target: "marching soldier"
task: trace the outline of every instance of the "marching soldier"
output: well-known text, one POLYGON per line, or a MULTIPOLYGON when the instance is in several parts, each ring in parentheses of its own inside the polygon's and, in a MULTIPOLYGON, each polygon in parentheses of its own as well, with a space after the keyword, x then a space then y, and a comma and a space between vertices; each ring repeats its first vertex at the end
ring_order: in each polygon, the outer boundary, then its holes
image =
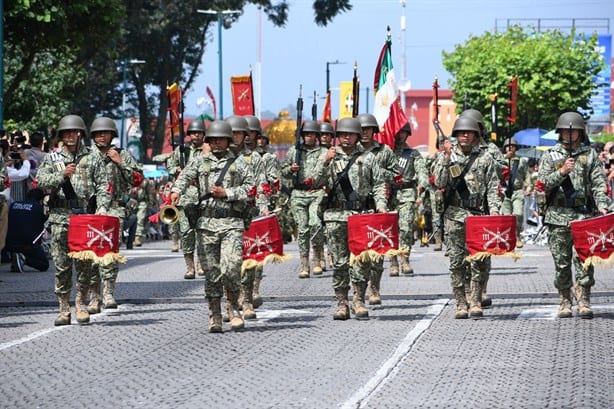
MULTIPOLYGON (((182 194, 181 199, 178 203, 179 217, 179 236, 186 266, 186 272, 183 279, 194 279, 197 271, 199 275, 204 275, 203 269, 197 257, 197 265, 195 266, 194 254, 195 248, 195 225, 198 218, 198 213, 195 204, 198 194, 197 186, 188 186, 186 192, 182 194)), ((190 139, 190 143, 176 148, 168 161, 168 166, 169 174, 173 179, 177 178, 181 171, 192 159, 202 154, 205 131, 205 123, 198 119, 191 122, 188 127, 186 133, 190 139)))
POLYGON ((554 284, 560 295, 558 318, 568 318, 572 316, 572 261, 575 268, 575 293, 580 317, 590 319, 594 316, 590 303, 591 287, 595 285, 593 265, 585 268, 574 253, 570 225, 570 221, 586 219, 597 213, 606 214, 608 206, 605 176, 597 154, 589 145, 582 116, 576 112, 565 112, 557 119, 556 130, 559 135, 559 142, 542 156, 538 173, 538 180, 543 183, 547 198, 544 222, 548 228, 548 244, 555 264, 555 275, 554 284))
MULTIPOLYGON (((335 138, 335 130, 332 124, 328 122, 324 122, 320 124, 320 141, 319 145, 327 149, 331 147, 335 138)), ((332 255, 330 249, 327 244, 327 261, 322 260, 321 266, 324 272, 326 270, 326 262, 332 267, 332 255)), ((326 245, 326 235, 324 235, 324 241, 326 245)))
POLYGON ((145 179, 137 186, 132 188, 130 194, 131 198, 135 200, 136 202, 134 210, 136 215, 136 226, 135 237, 133 243, 134 246, 138 247, 142 247, 142 239, 145 234, 145 227, 147 216, 149 210, 156 207, 154 192, 152 191, 152 187, 147 179, 145 179))
POLYGON ((221 301, 225 289, 227 299, 231 307, 229 318, 232 330, 240 330, 244 328, 244 322, 239 309, 239 295, 241 287, 241 273, 244 225, 243 215, 248 197, 248 193, 255 184, 251 167, 242 155, 237 156, 228 149, 233 137, 231 125, 224 121, 213 121, 206 132, 206 142, 210 144, 211 151, 195 158, 183 170, 171 189, 171 203, 176 204, 190 185, 195 181, 200 195, 197 202, 199 216, 196 226, 197 236, 198 256, 207 268, 205 274, 205 292, 209 307, 209 333, 223 333, 221 301))
MULTIPOLYGON (((259 153, 249 148, 247 144, 248 143, 255 148, 256 144, 256 136, 249 133, 249 125, 246 117, 236 116, 226 118, 226 122, 230 124, 232 131, 232 136, 233 140, 230 146, 231 152, 236 156, 243 157, 250 167, 252 171, 254 183, 252 187, 256 197, 251 199, 244 214, 244 221, 248 227, 252 218, 260 214, 268 214, 268 199, 262 190, 263 186, 267 183, 265 165, 259 153)), ((243 317, 249 320, 256 319, 257 316, 253 306, 253 291, 256 273, 256 268, 244 269, 241 273, 241 293, 239 304, 243 311, 243 317)), ((227 316, 230 317, 230 305, 227 303, 227 316)))
MULTIPOLYGON (((142 168, 126 149, 119 149, 111 145, 111 141, 119 135, 116 126, 112 119, 105 117, 101 117, 94 120, 90 128, 90 133, 95 145, 92 149, 100 154, 105 164, 107 174, 112 187, 111 196, 111 203, 108 214, 119 218, 121 227, 126 217, 126 204, 123 199, 130 190, 133 183, 133 172, 141 172, 142 168)), ((88 313, 93 314, 100 313, 102 301, 104 308, 114 309, 118 307, 114 297, 114 293, 118 272, 118 262, 114 261, 106 265, 96 264, 92 265, 93 272, 90 283, 90 301, 87 307, 88 313), (101 279, 104 284, 104 290, 101 298, 101 279)))
MULTIPOLYGON (((476 121, 480 130, 479 148, 489 154, 495 167, 496 172, 501 186, 505 183, 504 171, 507 167, 508 163, 507 162, 497 145, 492 142, 487 141, 486 128, 485 128, 482 114, 477 109, 467 109, 458 116, 466 116, 476 121)), ((492 264, 491 263, 491 258, 489 255, 485 260, 482 288, 482 306, 487 307, 492 305, 492 299, 487 293, 487 288, 492 264)), ((467 271, 466 280, 468 284, 471 280, 471 273, 467 271)))
POLYGON ((321 262, 323 255, 323 235, 322 222, 319 216, 320 206, 324 193, 322 186, 316 179, 317 173, 321 166, 326 150, 316 144, 317 139, 320 132, 320 125, 315 121, 306 119, 301 126, 301 136, 303 140, 297 155, 295 146, 290 147, 282 164, 281 171, 283 176, 294 181, 290 202, 292 212, 298 228, 298 244, 300 256, 300 267, 299 278, 310 278, 309 256, 310 250, 313 247, 312 271, 314 275, 322 274, 321 262))
MULTIPOLYGON (((380 168, 386 186, 392 186, 395 182, 394 178, 397 172, 398 166, 398 160, 391 148, 374 140, 374 135, 380 130, 376 119, 374 115, 364 113, 356 116, 360 123, 362 132, 360 140, 360 144, 365 151, 373 153, 375 155, 377 163, 380 168)), ((381 297, 380 290, 384 259, 382 258, 380 262, 372 263, 373 269, 371 272, 369 302, 370 305, 377 305, 381 304, 381 297)), ((409 274, 409 269, 403 272, 409 274)), ((407 266, 410 264, 407 257, 407 266)), ((397 276, 398 274, 398 261, 397 263, 397 276)), ((399 213, 399 220, 401 216, 399 213)))
MULTIPOLYGON (((255 138, 256 144, 255 149, 261 156, 265 173, 266 187, 267 185, 270 197, 269 204, 269 211, 275 210, 274 207, 279 201, 279 190, 281 186, 280 173, 280 165, 276 155, 268 151, 269 140, 267 136, 263 135, 260 121, 256 116, 246 115, 245 117, 248 123, 248 130, 250 135, 255 138)), ((263 301, 260 291, 260 286, 263 276, 263 266, 258 266, 255 271, 254 281, 252 293, 253 307, 257 308, 261 306, 263 301)))
POLYGON ((381 170, 373 153, 367 152, 357 143, 362 133, 360 121, 355 118, 343 118, 338 121, 336 135, 339 142, 338 146, 329 148, 324 158, 324 170, 314 169, 316 174, 322 174, 330 192, 324 202, 324 221, 329 245, 333 254, 333 285, 337 304, 333 319, 338 320, 346 320, 350 318, 348 296, 350 281, 355 286, 356 292, 353 298, 351 309, 357 318, 368 318, 368 310, 365 304, 365 298, 367 283, 371 276, 371 262, 349 266, 350 255, 348 244, 348 215, 368 210, 386 211, 386 202, 384 180, 381 170), (369 209, 369 205, 376 208, 369 209), (371 194, 372 200, 368 199, 371 194))
MULTIPOLYGON (((465 288, 466 261, 467 251, 465 244, 465 218, 473 214, 487 214, 487 208, 492 215, 498 214, 501 203, 497 190, 499 182, 492 159, 479 145, 480 137, 480 128, 476 121, 467 116, 460 116, 455 122, 451 135, 459 140, 456 145, 444 144, 444 154, 437 158, 434 168, 435 182, 438 187, 445 188, 444 215, 445 230, 448 236, 447 243, 449 251, 451 284, 456 302, 455 318, 462 319, 469 317, 465 288)), ((486 267, 484 261, 471 261, 470 266, 471 278, 470 313, 472 317, 482 317, 481 301, 483 277, 486 267)))
POLYGON ((530 192, 531 180, 531 171, 530 173, 527 159, 516 155, 518 144, 514 138, 508 138, 504 145, 505 153, 504 157, 508 162, 508 166, 509 172, 507 172, 504 188, 504 196, 501 210, 501 214, 508 215, 514 215, 516 218, 516 247, 521 248, 524 246, 520 236, 522 229, 524 216, 525 192, 530 192))
MULTIPOLYGON (((89 205, 95 197, 96 209, 88 209, 97 214, 105 214, 110 206, 111 198, 109 194, 110 183, 102 157, 97 153, 93 153, 90 148, 83 145, 82 141, 87 132, 83 119, 76 115, 68 115, 61 119, 58 126, 58 133, 63 142, 63 149, 46 155, 41 163, 37 175, 38 187, 50 191, 49 205, 50 209, 49 221, 52 235, 51 252, 56 269, 55 278, 55 290, 59 303, 59 314, 53 325, 69 325, 71 320, 70 295, 72 284, 73 260, 68 257, 68 223, 70 214, 86 212, 89 205)), ((75 301, 76 320, 80 323, 89 323, 89 314, 85 304, 92 273, 92 264, 88 261, 74 260, 77 273, 77 289, 75 301)))

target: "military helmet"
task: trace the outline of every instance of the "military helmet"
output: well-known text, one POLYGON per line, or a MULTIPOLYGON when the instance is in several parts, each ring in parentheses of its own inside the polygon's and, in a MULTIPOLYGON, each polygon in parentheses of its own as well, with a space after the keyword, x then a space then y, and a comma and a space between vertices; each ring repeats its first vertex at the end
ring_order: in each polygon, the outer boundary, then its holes
POLYGON ((262 129, 260 120, 255 116, 253 115, 244 115, 246 116, 242 116, 246 119, 248 126, 248 130, 251 131, 255 131, 259 133, 260 134, 262 133, 262 129))
POLYGON ((361 128, 374 128, 378 131, 379 130, 379 126, 376 119, 374 115, 366 113, 364 113, 359 115, 358 114, 357 118, 360 122, 361 126, 361 128))
POLYGON ((518 146, 519 145, 517 140, 514 138, 507 138, 504 143, 504 147, 506 146, 510 146, 510 145, 514 146, 518 146))
POLYGON ((306 133, 315 133, 319 135, 320 133, 320 126, 317 121, 313 120, 305 120, 301 126, 301 134, 306 133))
POLYGON ((60 133, 66 130, 74 130, 72 129, 82 130, 87 135, 87 129, 85 123, 81 117, 77 115, 67 115, 62 118, 59 122, 57 131, 60 133))
POLYGON ((209 126, 206 130, 206 134, 205 141, 208 141, 209 138, 226 138, 232 141, 232 133, 233 131, 231 126, 228 122, 220 120, 214 120, 209 126))
POLYGON ((350 133, 354 133, 360 135, 362 134, 362 130, 360 122, 357 118, 346 117, 341 119, 337 121, 336 132, 338 133, 343 132, 350 133))
POLYGON ((480 135, 481 131, 477 121, 468 115, 464 115, 466 116, 460 115, 456 120, 453 127, 452 132, 453 137, 457 131, 473 131, 480 135))
POLYGON ((558 131, 562 129, 575 129, 585 131, 585 125, 583 117, 579 113, 571 111, 572 112, 566 112, 560 115, 557 121, 556 126, 556 130, 558 131))
POLYGON ((408 132, 408 135, 410 135, 412 134, 411 129, 411 127, 408 121, 399 131, 399 132, 402 131, 408 132))
POLYGON ((484 136, 485 134, 485 128, 484 123, 483 116, 481 112, 475 109, 468 109, 466 110, 461 112, 459 116, 466 116, 476 121, 480 130, 480 136, 484 136))
POLYGON ((332 134, 334 137, 335 133, 335 130, 332 124, 328 122, 322 122, 324 123, 320 124, 320 132, 321 134, 325 133, 332 134))
POLYGON ((232 132, 243 132, 247 134, 248 132, 248 122, 244 117, 238 116, 231 116, 225 119, 225 121, 231 126, 232 132))
POLYGON ((93 134, 97 132, 109 131, 114 133, 116 137, 118 134, 117 128, 114 121, 107 117, 99 117, 94 120, 91 125, 90 129, 90 133, 93 134))
POLYGON ((200 132, 204 133, 206 132, 206 128, 204 122, 200 120, 196 119, 190 123, 186 132, 187 134, 200 132))

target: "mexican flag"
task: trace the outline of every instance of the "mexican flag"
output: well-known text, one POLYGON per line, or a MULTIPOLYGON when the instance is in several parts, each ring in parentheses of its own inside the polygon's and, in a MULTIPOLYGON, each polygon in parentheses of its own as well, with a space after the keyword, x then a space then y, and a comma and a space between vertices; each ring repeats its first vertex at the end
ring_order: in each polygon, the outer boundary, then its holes
POLYGON ((374 80, 375 102, 374 114, 380 128, 380 133, 375 135, 375 139, 381 143, 385 143, 394 149, 394 137, 403 126, 408 123, 407 117, 403 111, 397 85, 395 79, 391 54, 391 35, 389 30, 387 40, 382 49, 379 56, 375 72, 374 80))

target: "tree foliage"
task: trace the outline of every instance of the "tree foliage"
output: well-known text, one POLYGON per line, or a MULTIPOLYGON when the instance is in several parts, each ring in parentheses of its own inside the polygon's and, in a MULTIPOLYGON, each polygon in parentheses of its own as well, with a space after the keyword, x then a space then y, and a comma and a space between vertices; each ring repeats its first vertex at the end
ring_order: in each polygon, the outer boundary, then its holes
POLYGON ((511 94, 507 85, 515 74, 518 78, 517 112, 516 123, 509 129, 510 133, 530 127, 552 128, 561 112, 581 108, 590 112, 590 98, 595 86, 594 78, 605 66, 596 47, 597 39, 596 34, 588 38, 574 33, 566 34, 559 31, 540 32, 515 26, 502 33, 486 33, 479 37, 473 35, 463 45, 457 45, 452 52, 443 52, 443 65, 453 76, 449 85, 454 91, 454 100, 460 108, 466 102, 468 106, 486 113, 485 121, 491 122, 489 95, 496 93, 498 97, 498 123, 500 127, 507 127, 504 118, 510 114, 506 104, 511 94))

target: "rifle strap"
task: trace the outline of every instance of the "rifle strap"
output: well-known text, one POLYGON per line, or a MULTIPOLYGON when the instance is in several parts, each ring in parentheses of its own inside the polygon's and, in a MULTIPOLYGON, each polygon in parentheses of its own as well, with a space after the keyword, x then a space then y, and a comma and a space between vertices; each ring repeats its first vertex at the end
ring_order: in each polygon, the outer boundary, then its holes
POLYGON ((353 163, 361 156, 362 152, 356 151, 350 158, 348 162, 341 172, 339 173, 337 178, 333 184, 333 186, 330 192, 331 195, 334 194, 335 188, 340 185, 343 193, 346 200, 350 200, 350 196, 354 191, 348 176, 349 170, 353 163))
POLYGON ((454 178, 452 185, 452 191, 457 191, 463 200, 467 200, 470 194, 464 178, 479 155, 479 152, 475 152, 471 154, 471 155, 468 161, 461 172, 458 177, 454 178))
POLYGON ((402 153, 398 162, 398 171, 400 175, 404 174, 408 164, 409 164, 411 155, 414 149, 410 148, 406 148, 408 149, 404 149, 402 153))
POLYGON ((510 178, 507 185, 506 190, 506 197, 511 198, 514 189, 514 185, 517 175, 520 161, 519 159, 514 161, 514 163, 512 167, 510 178))
POLYGON ((216 186, 222 186, 223 184, 223 180, 230 167, 234 162, 237 158, 239 156, 235 156, 233 157, 228 159, 226 163, 222 169, 219 175, 214 184, 216 186))

